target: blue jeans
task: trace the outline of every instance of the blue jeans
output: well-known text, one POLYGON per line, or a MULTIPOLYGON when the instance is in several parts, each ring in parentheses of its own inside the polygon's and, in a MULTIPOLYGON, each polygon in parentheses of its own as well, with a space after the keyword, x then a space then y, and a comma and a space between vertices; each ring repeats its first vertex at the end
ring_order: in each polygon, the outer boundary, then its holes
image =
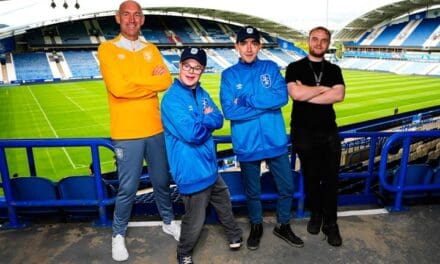
MULTIPOLYGON (((287 224, 292 217, 291 212, 292 202, 294 191, 294 186, 288 153, 272 158, 265 159, 266 162, 273 176, 278 191, 277 212, 277 222, 281 224, 287 224)), ((247 203, 250 221, 253 224, 258 224, 263 222, 261 199, 260 201, 261 189, 260 175, 261 169, 261 160, 258 161, 240 162, 241 171, 242 173, 245 191, 247 198, 247 203)))
POLYGON ((120 182, 118 192, 116 199, 113 221, 113 236, 119 234, 125 236, 127 227, 142 171, 144 158, 148 166, 149 176, 153 186, 155 199, 158 210, 165 224, 170 224, 174 217, 170 193, 170 177, 163 132, 152 137, 129 140, 114 140, 113 144, 115 148, 118 176, 120 182))

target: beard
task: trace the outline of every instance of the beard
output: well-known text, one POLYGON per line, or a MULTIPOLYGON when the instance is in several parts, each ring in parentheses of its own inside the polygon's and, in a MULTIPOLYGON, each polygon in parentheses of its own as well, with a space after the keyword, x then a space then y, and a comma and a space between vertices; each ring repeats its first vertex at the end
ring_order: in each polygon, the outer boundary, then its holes
POLYGON ((325 54, 326 50, 325 50, 321 52, 315 52, 315 50, 313 49, 309 49, 309 53, 311 56, 319 58, 323 58, 325 54))

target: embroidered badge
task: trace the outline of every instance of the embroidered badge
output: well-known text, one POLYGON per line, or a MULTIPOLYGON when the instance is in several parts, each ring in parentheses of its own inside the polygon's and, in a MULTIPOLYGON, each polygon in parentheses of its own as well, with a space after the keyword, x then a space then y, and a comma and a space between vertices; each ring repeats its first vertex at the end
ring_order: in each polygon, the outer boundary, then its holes
POLYGON ((196 55, 199 51, 199 49, 197 48, 192 48, 190 51, 191 54, 196 55))
POLYGON ((243 85, 240 83, 236 85, 236 89, 239 90, 243 88, 243 85))
POLYGON ((209 102, 207 98, 202 98, 202 103, 203 109, 207 108, 208 106, 208 102, 209 102))
POLYGON ((117 58, 120 60, 124 60, 125 59, 125 55, 123 54, 117 54, 117 58))
POLYGON ((152 60, 152 54, 149 52, 147 51, 143 53, 143 54, 145 61, 149 62, 150 61, 152 60))
POLYGON ((268 74, 264 74, 260 76, 260 80, 262 84, 265 88, 267 88, 271 87, 271 80, 269 75, 268 74))
POLYGON ((116 157, 118 160, 122 160, 124 156, 124 153, 122 148, 115 148, 115 153, 116 157))

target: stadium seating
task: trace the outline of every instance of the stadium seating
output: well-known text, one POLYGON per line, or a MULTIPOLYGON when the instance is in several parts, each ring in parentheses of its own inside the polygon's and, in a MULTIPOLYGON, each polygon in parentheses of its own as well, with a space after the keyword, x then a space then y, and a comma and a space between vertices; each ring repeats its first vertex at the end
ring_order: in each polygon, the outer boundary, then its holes
MULTIPOLYGON (((62 179, 58 182, 57 187, 60 195, 60 199, 65 200, 98 200, 98 195, 95 181, 95 177, 89 176, 70 176, 62 179)), ((71 213, 85 213, 98 212, 98 206, 67 206, 63 208, 64 212, 71 213)), ((106 184, 102 181, 104 198, 107 198, 108 194, 106 188, 106 184)))
POLYGON ((46 53, 42 52, 37 52, 33 53, 14 54, 13 56, 15 67, 17 80, 38 80, 53 79, 53 75, 49 66, 48 60, 46 56, 46 53))
POLYGON ((398 24, 390 25, 385 28, 380 35, 377 36, 375 40, 371 43, 371 45, 376 46, 388 46, 391 42, 399 33, 404 27, 407 23, 400 23, 398 24))
POLYGON ((220 55, 227 61, 232 65, 236 63, 237 63, 238 59, 238 55, 234 52, 234 50, 227 48, 218 48, 214 50, 220 55))
MULTIPOLYGON (((276 186, 272 173, 269 171, 265 172, 261 175, 261 185, 262 199, 265 200, 273 199, 274 197, 278 197, 276 186)), ((302 185, 301 176, 299 172, 292 170, 292 174, 294 186, 294 192, 293 197, 296 198, 303 198, 301 197, 305 194, 302 193, 303 186, 300 185, 302 185)))
MULTIPOLYGON (((19 177, 11 179, 11 183, 12 197, 14 201, 25 202, 34 202, 50 200, 57 200, 57 194, 55 185, 50 179, 34 176, 29 177, 19 177)), ((17 210, 18 213, 29 214, 41 214, 56 213, 60 210, 56 207, 37 206, 33 207, 29 206, 30 207, 18 207, 17 210)))
POLYGON ((242 202, 246 201, 246 195, 245 195, 243 183, 241 173, 240 171, 221 171, 220 174, 227 186, 228 186, 231 198, 231 202, 242 202))
MULTIPOLYGON (((432 180, 432 184, 440 184, 440 166, 438 166, 438 167, 434 169, 432 180)), ((440 196, 440 192, 436 191, 435 191, 431 194, 434 196, 440 196)))
MULTIPOLYGON (((246 201, 246 197, 242 177, 240 171, 223 171, 219 173, 229 188, 230 193, 232 202, 241 202, 246 201)), ((261 200, 266 201, 274 201, 278 199, 278 194, 272 173, 269 171, 262 173, 260 180, 261 182, 261 200)), ((293 178, 295 189, 294 198, 301 198, 303 195, 300 190, 302 190, 301 182, 299 173, 295 171, 292 171, 293 178)))
POLYGON ((146 26, 142 29, 142 33, 145 39, 153 43, 174 43, 170 39, 165 32, 166 32, 166 28, 162 22, 162 21, 160 16, 150 16, 147 20, 146 22, 146 26))
POLYGON ((74 45, 91 44, 91 41, 89 36, 85 28, 83 21, 71 21, 73 22, 59 24, 57 27, 59 33, 64 46, 65 45, 74 45))
POLYGON ((114 18, 115 17, 101 17, 96 19, 103 33, 106 40, 112 39, 118 35, 120 30, 119 25, 115 23, 114 18))
POLYGON ((46 44, 43 36, 42 33, 41 29, 32 29, 31 31, 30 29, 26 35, 26 39, 28 42, 30 46, 39 46, 44 45, 46 44))
MULTIPOLYGON (((187 43, 185 44, 194 43, 203 43, 203 42, 200 37, 195 31, 188 23, 186 19, 181 17, 174 17, 166 16, 164 17, 160 17, 161 21, 162 19, 165 25, 166 24, 169 29, 172 29, 172 32, 178 37, 178 41, 181 43, 187 43)), ((168 42, 172 43, 174 42, 171 38, 168 42)))
POLYGON ((438 26, 440 22, 440 18, 437 18, 429 19, 428 18, 423 20, 402 44, 402 46, 407 47, 423 47, 425 42, 436 29, 438 26))
MULTIPOLYGON (((431 181, 432 174, 433 172, 431 167, 427 164, 409 164, 407 167, 406 175, 404 177, 404 186, 413 185, 425 184, 429 184, 431 181)), ((397 185, 398 183, 401 168, 397 168, 394 172, 393 183, 393 185, 397 185)))
POLYGON ((98 64, 91 51, 64 51, 63 53, 67 63, 69 66, 72 74, 72 78, 77 79, 81 78, 82 79, 93 78, 101 75, 101 73, 98 64))
POLYGON ((218 26, 217 22, 201 19, 199 21, 201 25, 204 29, 206 33, 210 36, 213 41, 213 42, 220 43, 232 43, 232 41, 228 35, 223 32, 221 28, 218 26))
MULTIPOLYGON (((403 186, 411 186, 428 184, 432 183, 431 182, 433 172, 432 168, 427 164, 408 164, 406 174, 403 176, 404 178, 403 186)), ((404 198, 409 198, 422 197, 427 195, 427 192, 417 191, 407 191, 403 194, 404 198)), ((396 168, 393 173, 393 180, 392 182, 393 186, 398 186, 401 168, 396 168)))

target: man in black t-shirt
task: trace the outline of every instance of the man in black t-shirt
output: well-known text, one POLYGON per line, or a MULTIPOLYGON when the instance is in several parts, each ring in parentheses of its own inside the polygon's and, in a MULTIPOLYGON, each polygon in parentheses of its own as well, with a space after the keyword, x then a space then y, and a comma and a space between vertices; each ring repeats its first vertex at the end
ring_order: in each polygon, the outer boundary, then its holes
POLYGON ((338 66, 325 60, 324 55, 330 44, 331 35, 328 29, 321 27, 316 27, 310 31, 308 40, 309 50, 308 56, 288 65, 285 77, 289 94, 293 101, 293 107, 291 115, 291 137, 294 148, 299 157, 304 178, 306 194, 306 203, 312 214, 306 230, 312 234, 318 234, 322 228, 323 233, 328 237, 327 242, 333 246, 340 246, 342 242, 337 223, 337 194, 338 176, 341 153, 341 147, 333 104, 344 100, 345 94, 345 86, 341 70, 338 66))

